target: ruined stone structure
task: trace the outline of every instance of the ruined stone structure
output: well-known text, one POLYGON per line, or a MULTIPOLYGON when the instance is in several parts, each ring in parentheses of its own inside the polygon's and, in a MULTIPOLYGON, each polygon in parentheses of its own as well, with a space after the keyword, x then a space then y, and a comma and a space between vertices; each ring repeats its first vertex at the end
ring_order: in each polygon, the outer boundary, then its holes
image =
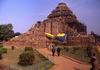
POLYGON ((87 27, 83 24, 77 20, 77 18, 73 13, 68 7, 65 3, 59 3, 57 7, 48 15, 47 19, 43 20, 44 21, 39 21, 33 26, 24 34, 21 35, 15 39, 14 37, 14 39, 9 41, 9 42, 6 43, 10 45, 12 45, 10 44, 11 42, 13 46, 14 45, 23 45, 27 46, 27 44, 32 46, 32 45, 36 47, 45 47, 49 45, 49 40, 46 38, 45 33, 45 32, 54 34, 63 33, 68 33, 69 37, 68 38, 70 44, 80 44, 81 40, 84 39, 86 40, 85 42, 87 41, 88 37, 87 36, 87 27), (84 34, 85 38, 81 36, 83 36, 84 34), (80 36, 77 35, 81 34, 80 35, 80 36))

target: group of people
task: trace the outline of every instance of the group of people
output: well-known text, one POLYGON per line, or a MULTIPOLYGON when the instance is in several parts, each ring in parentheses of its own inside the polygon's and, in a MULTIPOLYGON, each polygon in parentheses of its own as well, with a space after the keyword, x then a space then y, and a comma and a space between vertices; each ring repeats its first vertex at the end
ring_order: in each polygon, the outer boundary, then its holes
POLYGON ((56 52, 59 57, 60 55, 61 48, 56 45, 52 45, 51 49, 52 51, 52 56, 55 56, 56 52))
MULTIPOLYGON (((91 66, 90 70, 98 70, 97 59, 96 60, 96 55, 97 54, 93 53, 90 59, 90 62, 91 66)), ((52 45, 48 48, 50 48, 52 52, 52 56, 55 56, 56 53, 59 57, 60 56, 61 48, 59 47, 55 44, 56 45, 52 45)))

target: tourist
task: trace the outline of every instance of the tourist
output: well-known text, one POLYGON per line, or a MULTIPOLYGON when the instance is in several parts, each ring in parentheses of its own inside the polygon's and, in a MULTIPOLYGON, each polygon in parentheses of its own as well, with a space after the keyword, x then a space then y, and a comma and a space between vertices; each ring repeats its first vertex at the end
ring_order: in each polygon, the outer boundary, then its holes
POLYGON ((92 66, 90 70, 97 70, 96 66, 97 68, 96 63, 96 56, 94 52, 93 55, 94 56, 92 56, 90 61, 92 62, 90 62, 92 66))
POLYGON ((53 44, 50 44, 48 48, 49 50, 53 50, 52 49, 53 44))
POLYGON ((52 56, 55 56, 55 47, 56 46, 52 45, 52 56))
POLYGON ((57 47, 57 55, 60 56, 60 51, 61 51, 60 47, 57 47))
POLYGON ((0 61, 2 58, 2 53, 0 53, 0 61))

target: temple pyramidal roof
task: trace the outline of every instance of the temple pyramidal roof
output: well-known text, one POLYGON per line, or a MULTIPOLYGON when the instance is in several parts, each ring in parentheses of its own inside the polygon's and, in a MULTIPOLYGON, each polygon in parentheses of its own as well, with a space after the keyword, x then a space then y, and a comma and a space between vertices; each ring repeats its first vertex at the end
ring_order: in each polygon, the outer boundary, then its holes
POLYGON ((72 16, 76 17, 68 7, 66 4, 67 3, 62 2, 60 3, 59 3, 55 9, 51 12, 52 13, 48 15, 48 18, 56 17, 61 16, 72 16))

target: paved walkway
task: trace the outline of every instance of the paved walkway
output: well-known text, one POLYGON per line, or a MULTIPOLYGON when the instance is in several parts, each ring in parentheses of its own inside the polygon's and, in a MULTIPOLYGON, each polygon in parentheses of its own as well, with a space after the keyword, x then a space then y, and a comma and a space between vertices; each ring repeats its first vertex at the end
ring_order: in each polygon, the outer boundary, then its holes
POLYGON ((89 70, 90 69, 90 65, 81 64, 73 61, 62 56, 52 56, 50 51, 46 48, 44 49, 45 48, 41 49, 37 49, 37 50, 51 61, 56 65, 54 66, 49 70, 89 70))

